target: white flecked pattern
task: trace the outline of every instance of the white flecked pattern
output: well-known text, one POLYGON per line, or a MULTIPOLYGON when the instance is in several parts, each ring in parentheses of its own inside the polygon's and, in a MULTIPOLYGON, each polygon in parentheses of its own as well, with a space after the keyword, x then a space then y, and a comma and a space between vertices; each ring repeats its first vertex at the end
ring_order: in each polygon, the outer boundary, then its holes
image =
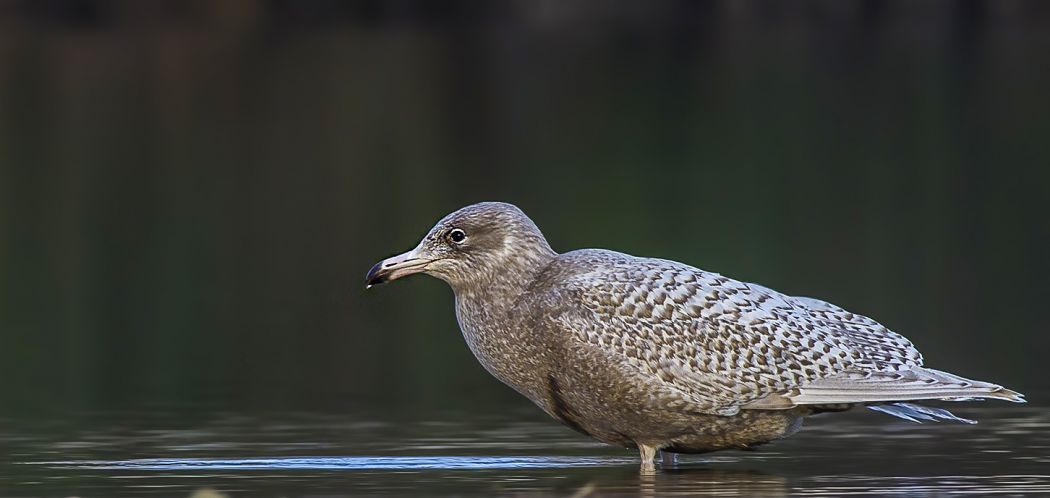
POLYGON ((678 391, 699 409, 724 415, 734 414, 742 407, 789 407, 797 404, 854 403, 883 400, 880 391, 897 393, 888 399, 915 399, 906 391, 940 393, 930 398, 970 397, 974 392, 953 396, 952 389, 996 393, 1002 387, 964 379, 921 367, 924 359, 909 340, 871 319, 817 299, 788 296, 759 285, 742 282, 672 261, 635 257, 604 250, 582 250, 561 256, 588 270, 564 281, 561 285, 574 291, 580 305, 591 311, 594 320, 564 324, 580 339, 637 368, 649 381, 678 391), (868 400, 840 392, 844 381, 863 381, 868 400), (839 386, 838 394, 818 395, 822 386, 839 386))

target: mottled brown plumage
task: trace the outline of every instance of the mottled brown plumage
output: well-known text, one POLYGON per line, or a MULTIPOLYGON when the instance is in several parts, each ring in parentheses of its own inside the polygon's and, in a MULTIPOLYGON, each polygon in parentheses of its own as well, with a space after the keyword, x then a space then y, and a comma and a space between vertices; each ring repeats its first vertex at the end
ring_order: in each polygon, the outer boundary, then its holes
POLYGON ((655 450, 690 453, 749 447, 796 433, 804 416, 864 404, 906 419, 958 419, 946 411, 904 403, 909 400, 991 398, 1023 402, 1022 395, 993 384, 963 378, 923 366, 923 358, 909 341, 873 320, 816 299, 790 296, 672 261, 635 257, 607 250, 589 249, 560 254, 553 251, 535 224, 517 208, 506 203, 481 203, 464 208, 443 218, 412 251, 376 264, 368 274, 369 285, 422 271, 449 282, 455 293, 457 317, 469 348, 488 371, 570 428, 605 442, 641 449, 643 469, 651 469, 655 450))

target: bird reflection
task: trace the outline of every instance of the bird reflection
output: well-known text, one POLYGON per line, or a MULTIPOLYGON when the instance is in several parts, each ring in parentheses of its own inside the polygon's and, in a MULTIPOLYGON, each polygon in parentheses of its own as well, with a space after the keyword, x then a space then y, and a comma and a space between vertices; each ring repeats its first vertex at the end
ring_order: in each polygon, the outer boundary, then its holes
POLYGON ((747 496, 781 497, 789 495, 786 477, 749 470, 685 466, 652 474, 638 473, 633 469, 612 473, 604 473, 601 477, 593 478, 577 488, 569 496, 574 498, 633 495, 648 497, 672 495, 707 496, 722 496, 726 497, 747 496))

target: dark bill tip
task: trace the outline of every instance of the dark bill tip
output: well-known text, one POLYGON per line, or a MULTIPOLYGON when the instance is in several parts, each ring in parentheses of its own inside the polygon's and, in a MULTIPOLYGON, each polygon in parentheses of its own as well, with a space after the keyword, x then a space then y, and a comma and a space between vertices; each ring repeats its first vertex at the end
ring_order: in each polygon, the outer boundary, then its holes
POLYGON ((366 275, 366 289, 372 287, 372 286, 381 284, 387 281, 387 273, 383 271, 383 263, 382 261, 372 266, 366 275))

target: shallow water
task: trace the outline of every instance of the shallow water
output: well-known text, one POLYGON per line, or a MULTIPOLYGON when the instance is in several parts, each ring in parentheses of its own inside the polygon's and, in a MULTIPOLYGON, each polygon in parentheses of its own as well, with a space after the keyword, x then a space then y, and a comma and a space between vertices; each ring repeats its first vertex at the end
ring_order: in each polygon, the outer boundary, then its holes
POLYGON ((799 435, 752 451, 731 451, 699 456, 683 456, 678 468, 639 477, 635 452, 603 445, 568 430, 532 410, 488 415, 445 413, 431 420, 393 422, 360 414, 287 413, 249 416, 231 413, 185 417, 158 411, 99 413, 56 420, 3 419, 0 423, 0 492, 6 496, 187 496, 196 489, 212 488, 233 496, 476 495, 561 496, 701 495, 720 496, 829 496, 846 494, 927 496, 1050 495, 1050 417, 1042 407, 988 403, 951 406, 956 414, 982 421, 977 425, 937 423, 917 424, 862 410, 813 418, 799 435))

